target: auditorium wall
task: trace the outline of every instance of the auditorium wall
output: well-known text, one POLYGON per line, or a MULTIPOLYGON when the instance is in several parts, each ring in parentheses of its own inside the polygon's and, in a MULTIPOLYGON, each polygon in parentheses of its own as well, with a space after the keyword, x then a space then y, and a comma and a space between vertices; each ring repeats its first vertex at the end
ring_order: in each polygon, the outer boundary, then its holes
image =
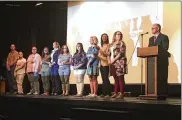
MULTIPOLYGON (((87 51, 89 44, 89 37, 93 35, 97 36, 100 42, 100 37, 102 33, 107 33, 109 36, 111 42, 113 34, 116 30, 121 30, 124 36, 123 40, 124 40, 127 46, 127 57, 131 60, 128 65, 128 74, 125 76, 126 80, 125 80, 127 84, 137 84, 141 82, 141 59, 137 58, 136 49, 132 57, 133 51, 138 39, 140 33, 149 32, 149 34, 145 35, 143 39, 144 41, 144 47, 147 47, 149 37, 152 36, 151 31, 151 27, 153 23, 160 23, 162 27, 162 33, 163 33, 169 36, 170 43, 169 52, 173 55, 169 59, 169 76, 168 83, 181 83, 181 35, 180 37, 181 29, 180 27, 181 25, 180 19, 181 15, 181 9, 180 2, 132 2, 134 3, 128 2, 116 2, 112 3, 106 2, 68 2, 67 37, 67 43, 69 47, 72 54, 75 52, 76 42, 83 42, 85 51, 87 51)), ((71 83, 75 84, 74 74, 71 74, 71 83)), ((141 46, 141 38, 137 44, 137 48, 141 46)), ((88 77, 85 75, 85 83, 89 83, 88 77)), ((144 70, 143 79, 145 84, 145 72, 144 70)), ((101 84, 101 77, 99 76, 98 80, 101 84)), ((112 83, 114 83, 113 79, 114 78, 110 77, 112 83)), ((145 69, 145 62, 144 67, 145 69)))

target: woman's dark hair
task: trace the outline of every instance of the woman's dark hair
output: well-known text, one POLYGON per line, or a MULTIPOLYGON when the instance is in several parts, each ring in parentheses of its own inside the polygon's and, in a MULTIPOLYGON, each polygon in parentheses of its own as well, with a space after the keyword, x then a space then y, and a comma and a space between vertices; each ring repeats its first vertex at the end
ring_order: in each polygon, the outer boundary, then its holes
POLYGON ((101 35, 101 45, 102 47, 104 43, 102 38, 105 34, 107 37, 106 44, 109 44, 109 39, 108 34, 104 33, 101 35))
MULTIPOLYGON (((77 43, 76 47, 78 45, 80 45, 81 51, 82 52, 84 52, 83 45, 82 43, 77 43)), ((76 49, 76 53, 75 54, 79 53, 78 52, 77 47, 76 49)))
POLYGON ((46 57, 45 56, 44 49, 47 49, 48 51, 47 55, 48 53, 49 55, 49 48, 48 47, 44 47, 43 51, 42 52, 42 58, 46 57))
POLYGON ((67 53, 70 53, 69 49, 67 45, 64 45, 61 47, 60 54, 63 54, 63 47, 66 46, 67 48, 67 53))

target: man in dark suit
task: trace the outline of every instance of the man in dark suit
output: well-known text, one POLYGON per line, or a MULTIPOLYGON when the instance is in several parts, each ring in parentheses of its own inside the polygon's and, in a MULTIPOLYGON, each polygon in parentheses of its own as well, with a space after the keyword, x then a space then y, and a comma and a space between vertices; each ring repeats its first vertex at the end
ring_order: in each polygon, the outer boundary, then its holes
MULTIPOLYGON (((151 29, 152 31, 153 36, 149 38, 149 43, 148 47, 157 46, 163 47, 166 50, 168 50, 169 46, 169 39, 167 35, 161 33, 161 25, 159 24, 153 24, 151 29)), ((158 67, 158 73, 159 75, 158 80, 158 84, 160 84, 160 87, 156 89, 161 92, 157 93, 160 95, 167 95, 167 91, 168 75, 168 63, 169 65, 168 58, 170 55, 169 53, 168 57, 164 58, 163 57, 162 61, 158 60, 161 61, 157 64, 160 66, 161 66, 163 67, 158 67)), ((160 57, 157 58, 160 59, 160 57)))
POLYGON ((161 33, 161 28, 160 24, 153 24, 152 27, 152 34, 155 36, 150 37, 149 40, 149 46, 148 44, 149 47, 153 46, 157 46, 157 45, 161 46, 165 49, 168 50, 169 46, 169 39, 167 35, 161 33))

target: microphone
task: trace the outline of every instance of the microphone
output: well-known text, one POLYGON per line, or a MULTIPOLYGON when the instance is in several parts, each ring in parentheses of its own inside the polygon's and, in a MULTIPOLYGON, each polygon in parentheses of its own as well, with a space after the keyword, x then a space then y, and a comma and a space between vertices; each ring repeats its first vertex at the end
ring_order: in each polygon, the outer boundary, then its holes
POLYGON ((142 34, 141 35, 149 34, 148 33, 150 32, 146 32, 142 34))

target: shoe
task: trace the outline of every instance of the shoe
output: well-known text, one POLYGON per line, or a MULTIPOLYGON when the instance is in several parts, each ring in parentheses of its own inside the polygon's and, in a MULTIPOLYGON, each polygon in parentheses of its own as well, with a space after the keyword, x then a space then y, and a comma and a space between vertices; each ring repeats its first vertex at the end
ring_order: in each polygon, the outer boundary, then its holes
POLYGON ((12 94, 16 91, 9 91, 11 92, 7 92, 6 94, 12 94))
POLYGON ((104 96, 104 99, 109 99, 110 97, 111 96, 108 95, 104 96))
POLYGON ((48 96, 50 94, 48 93, 44 93, 40 95, 44 96, 48 96))
POLYGON ((20 95, 23 95, 25 93, 22 92, 20 92, 16 94, 20 95))
POLYGON ((16 91, 15 91, 10 94, 16 95, 19 93, 16 91))
POLYGON ((67 93, 63 94, 66 96, 69 96, 69 94, 67 93))
POLYGON ((104 96, 102 93, 99 97, 103 98, 104 96))
POLYGON ((51 93, 51 95, 54 95, 54 93, 51 93))
POLYGON ((92 97, 95 98, 98 96, 95 94, 93 94, 92 97))
POLYGON ((28 95, 32 95, 34 93, 30 92, 28 93, 26 94, 28 95))
POLYGON ((93 95, 94 94, 90 94, 85 97, 92 97, 93 95))
POLYGON ((12 92, 6 92, 7 96, 8 95, 12 94, 12 92))
POLYGON ((124 97, 122 93, 118 93, 118 97, 117 95, 116 99, 123 99, 124 97))
POLYGON ((76 94, 78 95, 75 95, 75 97, 82 97, 84 95, 80 94, 76 94))
POLYGON ((54 96, 58 96, 58 93, 54 93, 54 96))
POLYGON ((119 95, 115 93, 111 96, 111 98, 115 98, 119 95))
POLYGON ((37 92, 33 93, 33 95, 40 95, 38 94, 40 93, 37 92))

